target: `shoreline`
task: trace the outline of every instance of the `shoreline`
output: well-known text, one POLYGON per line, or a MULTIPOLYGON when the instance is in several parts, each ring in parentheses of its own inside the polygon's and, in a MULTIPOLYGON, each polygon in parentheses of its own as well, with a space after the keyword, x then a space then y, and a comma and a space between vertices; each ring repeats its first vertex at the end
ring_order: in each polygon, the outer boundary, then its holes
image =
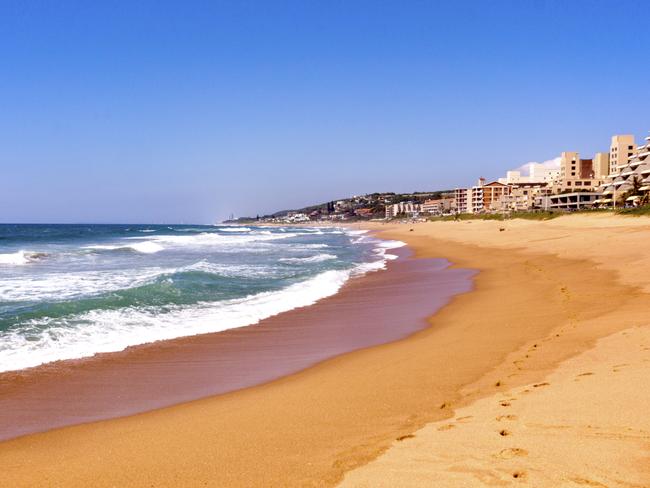
POLYGON ((412 259, 409 250, 396 249, 399 259, 387 262, 386 269, 349 279, 338 292, 311 305, 292 309, 248 326, 213 333, 182 337, 129 347, 122 351, 101 354, 76 360, 63 360, 27 369, 0 373, 0 441, 68 426, 128 416, 252 387, 290 375, 341 354, 400 339, 426 327, 426 318, 441 308, 457 294, 469 291, 473 274, 472 270, 450 270, 448 264, 439 259, 412 259), (398 320, 402 322, 397 328, 392 325, 398 320), (404 301, 408 288, 410 299, 404 301))
MULTIPOLYGON (((430 422, 452 417, 457 409, 508 390, 543 380, 562 363, 593 347, 597 340, 632 326, 644 326, 648 298, 638 266, 622 272, 601 265, 611 254, 608 248, 599 248, 592 227, 605 224, 588 218, 550 224, 508 222, 508 232, 500 233, 497 222, 469 226, 460 223, 415 225, 415 233, 397 225, 380 228, 383 237, 404 239, 419 257, 445 256, 456 266, 480 269, 472 292, 457 296, 429 320, 430 326, 402 340, 338 356, 300 372, 260 386, 139 415, 56 430, 0 443, 0 459, 8 468, 4 478, 18 486, 36 484, 44 479, 72 486, 86 486, 92 479, 96 486, 140 486, 148 482, 157 486, 194 486, 206 482, 232 486, 292 486, 301 485, 330 486, 340 481, 347 472, 368 463, 430 422), (561 240, 568 230, 575 234, 577 253, 557 256, 552 246, 567 247, 561 240), (622 310, 625 314, 622 320, 615 320, 622 310), (603 260, 591 254, 601 252, 603 260), (537 242, 545 242, 541 252, 537 242), (30 466, 39 466, 38 474, 30 466)), ((614 229, 621 258, 634 263, 620 230, 614 229)), ((638 244, 639 235, 633 235, 630 242, 638 244)))

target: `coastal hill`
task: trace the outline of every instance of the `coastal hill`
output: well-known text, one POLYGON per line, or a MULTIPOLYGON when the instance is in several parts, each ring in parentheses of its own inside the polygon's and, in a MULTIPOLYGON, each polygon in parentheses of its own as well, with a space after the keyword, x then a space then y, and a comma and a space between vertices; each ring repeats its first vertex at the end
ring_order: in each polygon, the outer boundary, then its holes
POLYGON ((378 192, 329 201, 300 208, 283 210, 270 214, 252 217, 243 217, 227 219, 224 223, 235 223, 242 224, 260 221, 267 222, 287 219, 293 216, 295 221, 319 220, 360 220, 381 218, 385 216, 386 206, 404 202, 423 203, 427 200, 443 198, 451 194, 452 190, 439 190, 408 193, 378 192))

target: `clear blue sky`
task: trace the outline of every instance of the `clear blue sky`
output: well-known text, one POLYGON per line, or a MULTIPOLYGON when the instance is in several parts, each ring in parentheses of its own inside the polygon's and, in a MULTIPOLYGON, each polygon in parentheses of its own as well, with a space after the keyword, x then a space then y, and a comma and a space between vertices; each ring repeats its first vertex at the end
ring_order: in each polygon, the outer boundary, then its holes
POLYGON ((588 156, 606 148, 613 133, 632 133, 641 138, 650 130, 650 39, 645 21, 646 1, 402 1, 149 1, 64 2, 3 0, 0 9, 0 222, 212 222, 229 214, 252 215, 366 192, 444 189, 472 183, 478 176, 495 177, 526 162, 553 158, 563 150, 576 150, 588 156))

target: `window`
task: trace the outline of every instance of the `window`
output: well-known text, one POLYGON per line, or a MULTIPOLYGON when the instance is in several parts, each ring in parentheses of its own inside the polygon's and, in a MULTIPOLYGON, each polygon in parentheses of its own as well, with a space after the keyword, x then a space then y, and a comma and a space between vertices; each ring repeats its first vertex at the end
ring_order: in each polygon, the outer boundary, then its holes
POLYGON ((582 182, 580 181, 576 181, 575 184, 575 186, 582 186, 582 182))
POLYGON ((589 181, 585 181, 584 184, 584 186, 591 186, 591 182, 589 181))
POLYGON ((633 146, 628 146, 628 150, 631 151, 633 150, 633 146))
POLYGON ((572 171, 571 176, 575 176, 575 172, 573 172, 572 171))

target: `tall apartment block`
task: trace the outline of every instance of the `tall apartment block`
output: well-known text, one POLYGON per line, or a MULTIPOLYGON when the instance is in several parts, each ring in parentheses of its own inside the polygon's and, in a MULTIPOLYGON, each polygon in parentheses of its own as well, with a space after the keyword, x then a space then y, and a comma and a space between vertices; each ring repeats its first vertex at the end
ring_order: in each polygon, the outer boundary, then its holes
POLYGON ((580 159, 578 152, 562 152, 561 155, 559 180, 556 183, 556 191, 583 190, 592 190, 602 183, 605 175, 601 175, 602 172, 603 156, 598 156, 594 159, 580 159))
POLYGON ((636 153, 636 146, 633 135, 614 135, 612 138, 610 148, 610 156, 609 175, 613 175, 617 174, 627 165, 629 160, 636 153))

